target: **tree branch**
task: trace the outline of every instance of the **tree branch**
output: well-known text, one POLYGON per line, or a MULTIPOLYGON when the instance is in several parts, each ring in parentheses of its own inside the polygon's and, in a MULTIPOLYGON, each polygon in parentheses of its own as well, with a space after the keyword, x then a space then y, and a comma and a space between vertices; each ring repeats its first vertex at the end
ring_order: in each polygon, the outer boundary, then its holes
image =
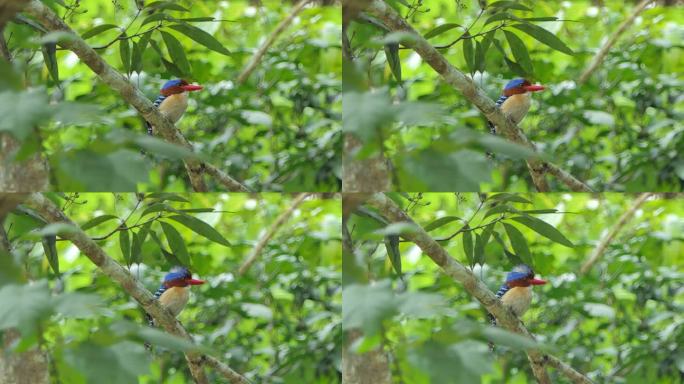
POLYGON ((282 32, 290 25, 293 20, 311 0, 302 0, 296 4, 289 15, 279 23, 275 29, 262 45, 259 48, 239 75, 236 81, 238 85, 244 83, 249 76, 255 69, 268 49, 275 41, 282 32))
POLYGON ((244 275, 250 267, 257 259, 265 246, 279 229, 292 214, 297 207, 309 196, 309 193, 300 193, 289 208, 278 216, 276 220, 269 229, 259 240, 248 257, 239 268, 238 275, 244 275))
MULTIPOLYGON (((491 291, 469 270, 449 255, 447 251, 443 248, 421 227, 416 223, 395 203, 382 193, 376 193, 367 202, 378 209, 382 215, 392 223, 410 223, 416 227, 415 231, 401 235, 414 243, 442 269, 444 273, 462 284, 467 292, 478 300, 496 319, 498 324, 510 331, 521 334, 527 337, 534 339, 522 323, 511 311, 507 310, 491 291)), ((543 366, 553 357, 544 355, 537 349, 527 349, 527 353, 533 372, 539 383, 551 383, 550 379, 543 366)), ((567 370, 560 370, 568 377, 575 377, 582 379, 576 383, 592 383, 590 379, 565 364, 562 366, 567 370)))
POLYGON ((580 270, 581 274, 586 274, 591 268, 600 258, 604 253, 607 247, 610 243, 637 211, 653 193, 642 193, 635 201, 632 207, 621 216, 618 221, 608 233, 601 239, 589 258, 585 261, 580 270))
POLYGON ((594 71, 595 71, 605 58, 608 52, 616 42, 622 33, 633 23, 636 18, 645 8, 648 4, 653 2, 653 0, 642 0, 635 8, 632 14, 625 20, 621 24, 615 32, 610 37, 599 51, 594 57, 591 63, 580 76, 578 81, 579 85, 585 83, 594 71))
MULTIPOLYGON (((177 319, 155 299, 151 293, 123 267, 107 254, 91 239, 81 229, 71 233, 65 233, 60 236, 69 240, 105 274, 120 285, 124 291, 136 300, 151 317, 169 333, 191 341, 192 338, 177 319)), ((39 192, 30 196, 25 203, 40 214, 49 223, 66 223, 78 228, 77 224, 72 221, 53 203, 39 192)), ((186 351, 185 356, 193 377, 197 383, 206 384, 208 380, 203 370, 203 364, 215 364, 209 357, 195 351, 186 351)), ((227 376, 219 370, 232 383, 245 384, 250 382, 241 375, 227 376)))
MULTIPOLYGON (((30 4, 26 7, 25 12, 36 18, 48 29, 54 31, 65 31, 74 35, 73 39, 61 41, 59 45, 72 51, 105 83, 121 95, 121 97, 134 107, 162 136, 165 140, 192 150, 192 146, 171 121, 159 112, 148 99, 121 74, 104 61, 99 55, 49 8, 37 0, 32 0, 30 4)), ((198 159, 190 158, 183 161, 194 191, 201 192, 208 190, 202 177, 205 167, 198 159)))
MULTIPOLYGON (((371 0, 366 10, 385 23, 391 31, 399 31, 411 33, 412 37, 404 39, 403 44, 411 48, 417 53, 450 85, 459 91, 484 114, 486 118, 496 126, 497 133, 501 134, 510 140, 536 151, 534 146, 513 121, 506 117, 489 97, 469 78, 453 66, 426 40, 419 34, 392 8, 382 0, 371 0)), ((554 165, 537 159, 528 159, 527 164, 534 184, 538 192, 549 192, 549 187, 545 179, 545 174, 551 170, 554 175, 564 175, 558 179, 574 191, 592 191, 588 186, 568 173, 554 165)))

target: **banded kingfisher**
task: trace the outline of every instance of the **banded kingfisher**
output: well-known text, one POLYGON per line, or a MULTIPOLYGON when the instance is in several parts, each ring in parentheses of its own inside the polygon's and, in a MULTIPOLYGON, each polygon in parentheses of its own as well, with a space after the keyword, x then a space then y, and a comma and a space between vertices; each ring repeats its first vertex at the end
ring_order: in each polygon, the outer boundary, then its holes
MULTIPOLYGON (((190 271, 184 267, 175 267, 167 274, 166 274, 161 285, 154 294, 155 299, 158 299, 161 305, 168 309, 176 318, 183 309, 189 300, 189 291, 188 287, 192 285, 200 285, 206 282, 202 280, 193 279, 190 271)), ((148 321, 150 326, 154 326, 154 321, 148 314, 148 321)))
MULTIPOLYGON (((508 82, 504 88, 502 94, 496 102, 496 106, 500 108, 503 113, 517 124, 521 122, 529 110, 531 103, 530 93, 544 90, 546 87, 539 85, 532 85, 528 80, 521 78, 517 78, 508 82)), ((496 129, 490 121, 489 125, 491 134, 496 134, 496 129)))
MULTIPOLYGON (((204 89, 199 85, 189 84, 186 80, 180 79, 174 79, 166 82, 161 89, 159 95, 153 103, 156 108, 175 124, 182 116, 186 110, 188 105, 188 93, 204 89)), ((147 133, 153 136, 153 127, 147 122, 147 133)))
MULTIPOLYGON (((496 297, 500 299, 505 307, 509 308, 517 317, 521 317, 530 307, 532 296, 530 286, 535 285, 545 285, 547 281, 539 279, 535 279, 535 273, 528 265, 522 264, 513 268, 513 270, 507 274, 505 282, 496 293, 496 297)), ((496 326, 496 319, 490 314, 489 316, 491 325, 496 326)), ((489 342, 490 350, 494 351, 493 343, 489 342)))

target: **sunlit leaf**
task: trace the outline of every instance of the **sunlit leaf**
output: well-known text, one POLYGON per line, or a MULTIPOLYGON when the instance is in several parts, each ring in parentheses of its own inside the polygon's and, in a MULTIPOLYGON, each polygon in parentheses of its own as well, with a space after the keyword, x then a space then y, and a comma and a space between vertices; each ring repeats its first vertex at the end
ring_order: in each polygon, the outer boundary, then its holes
POLYGON ((160 30, 169 54, 173 62, 183 74, 190 74, 191 70, 190 68, 190 64, 187 59, 185 52, 181 44, 174 36, 169 33, 160 30))
POLYGON ((199 28, 191 25, 185 24, 173 24, 168 27, 178 31, 182 33, 191 39, 207 48, 222 54, 227 55, 231 55, 230 51, 223 46, 219 41, 210 34, 199 28))
POLYGON ((560 39, 550 32, 543 28, 532 24, 514 24, 512 26, 528 34, 537 40, 546 45, 558 51, 565 53, 569 55, 574 55, 574 52, 564 43, 560 39))

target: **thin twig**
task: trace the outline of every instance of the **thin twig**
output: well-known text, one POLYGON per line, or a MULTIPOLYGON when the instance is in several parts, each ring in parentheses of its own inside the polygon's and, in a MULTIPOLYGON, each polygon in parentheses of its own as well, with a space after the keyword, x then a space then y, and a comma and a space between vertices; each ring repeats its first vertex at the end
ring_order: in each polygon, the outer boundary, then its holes
POLYGON ((639 14, 645 9, 647 5, 653 2, 653 0, 642 0, 635 8, 632 14, 625 20, 621 24, 599 51, 590 64, 579 77, 578 83, 581 84, 585 83, 594 71, 595 71, 605 58, 608 52, 616 42, 620 36, 634 21, 639 14))
MULTIPOLYGON (((421 227, 392 200, 382 193, 376 193, 367 202, 374 207, 391 223, 408 223, 415 226, 413 231, 405 233, 401 236, 413 242, 436 264, 441 268, 444 273, 462 284, 465 290, 482 304, 496 319, 497 323, 507 330, 521 334, 529 338, 534 339, 520 320, 497 299, 493 292, 469 270, 457 261, 421 227)), ((546 356, 538 349, 533 349, 526 350, 534 375, 539 383, 551 383, 544 366, 552 356, 546 356)), ((565 363, 560 371, 568 377, 572 377, 575 382, 586 384, 593 382, 588 378, 565 363)))
MULTIPOLYGON (((120 265, 81 230, 77 228, 74 232, 63 233, 59 235, 69 240, 106 275, 119 284, 123 290, 139 303, 148 314, 162 327, 170 333, 192 342, 192 338, 177 319, 155 299, 151 292, 127 270, 120 265)), ((184 352, 191 373, 196 383, 203 384, 210 383, 202 367, 206 364, 219 368, 219 372, 229 379, 231 383, 242 384, 250 383, 247 379, 228 368, 235 375, 225 376, 225 364, 216 364, 215 359, 200 353, 195 350, 188 350, 184 352)), ((49 223, 66 223, 78 228, 76 224, 68 217, 51 201, 42 194, 38 193, 29 196, 26 204, 37 212, 49 223)))
MULTIPOLYGON (((475 82, 450 64, 445 58, 392 8, 382 0, 371 0, 368 5, 366 11, 384 22, 384 24, 391 30, 411 33, 412 37, 404 40, 403 44, 411 48, 417 53, 450 85, 458 90, 484 114, 486 118, 496 126, 497 131, 509 140, 536 151, 535 146, 512 120, 505 116, 495 104, 475 82)), ((527 159, 529 172, 536 189, 540 192, 546 192, 550 189, 545 179, 545 174, 555 168, 558 172, 552 174, 561 174, 565 177, 558 179, 574 191, 592 191, 588 186, 568 173, 553 165, 536 158, 527 159)))
POLYGON ((247 65, 239 75, 236 81, 238 85, 244 83, 249 76, 254 70, 268 49, 275 41, 282 32, 290 25, 293 20, 303 9, 306 5, 313 0, 302 0, 295 5, 289 16, 282 20, 271 34, 252 57, 247 65))
POLYGON ((238 271, 239 275, 244 275, 250 267, 257 259, 268 242, 292 214, 297 207, 309 196, 309 193, 302 193, 296 197, 288 209, 280 214, 268 230, 259 240, 250 254, 240 267, 238 271))
POLYGON ((594 249, 591 255, 582 266, 580 270, 581 274, 586 274, 591 268, 601 257, 610 243, 626 224, 634 215, 637 210, 654 194, 652 193, 642 193, 635 201, 632 207, 622 214, 618 221, 604 237, 600 240, 598 244, 594 249))

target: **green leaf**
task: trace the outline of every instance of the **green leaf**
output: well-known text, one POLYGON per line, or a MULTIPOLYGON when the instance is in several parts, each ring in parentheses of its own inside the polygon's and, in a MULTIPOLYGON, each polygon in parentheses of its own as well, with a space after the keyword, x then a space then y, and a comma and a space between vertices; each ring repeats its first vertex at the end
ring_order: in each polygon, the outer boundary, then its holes
POLYGON ((35 127, 53 115, 49 105, 46 93, 36 90, 31 91, 19 92, 8 91, 0 92, 0 125, 0 132, 4 131, 8 132, 18 140, 21 141, 25 140, 28 136, 33 134, 35 127))
POLYGON ((125 341, 104 347, 88 341, 76 345, 72 345, 64 351, 64 360, 69 366, 73 367, 85 378, 85 382, 92 383, 104 381, 109 384, 123 384, 132 383, 138 381, 138 376, 149 373, 149 357, 141 344, 125 341))
POLYGON ((133 48, 131 60, 131 70, 138 73, 142 72, 143 65, 142 58, 145 50, 149 41, 149 31, 137 42, 133 44, 133 48))
POLYGON ((165 20, 169 18, 166 14, 162 12, 157 12, 159 13, 154 13, 150 15, 143 20, 141 24, 141 26, 143 26, 149 23, 159 21, 165 20))
POLYGON ((470 266, 474 265, 473 260, 473 244, 472 233, 468 224, 464 226, 465 232, 463 232, 463 247, 465 255, 468 261, 470 266))
POLYGON ((42 237, 42 244, 48 261, 51 267, 56 275, 60 275, 59 264, 59 260, 57 251, 56 246, 56 235, 50 235, 42 237))
POLYGON ((173 254, 178 257, 182 264, 182 265, 190 266, 190 260, 184 240, 180 234, 172 225, 165 222, 161 221, 161 225, 165 235, 170 248, 173 254))
POLYGON ((472 40, 469 36, 471 36, 467 33, 465 33, 463 41, 463 52, 465 61, 467 66, 470 73, 474 73, 474 56, 472 40))
POLYGON ((95 36, 111 29, 118 28, 118 25, 110 24, 103 24, 94 27, 90 29, 82 34, 81 33, 81 38, 85 40, 91 37, 95 36))
POLYGON ((397 163, 402 165, 398 167, 400 183, 402 190, 423 191, 475 191, 479 190, 481 182, 488 182, 491 176, 490 165, 483 153, 470 150, 461 150, 450 153, 441 153, 432 149, 417 152, 413 151, 410 155, 400 155, 397 163))
POLYGON ((384 242, 390 261, 394 269, 400 277, 402 274, 401 255, 399 249, 399 241, 400 237, 397 235, 390 235, 384 237, 384 242))
POLYGON ((130 47, 130 43, 127 37, 125 32, 120 35, 119 45, 119 49, 120 57, 122 64, 125 73, 129 73, 131 68, 130 47))
POLYGON ((0 290, 0 330, 17 327, 24 334, 29 334, 35 331, 35 327, 40 321, 49 317, 53 310, 52 301, 49 294, 49 288, 45 279, 30 285, 17 285, 11 284, 3 286, 0 290))
POLYGON ((114 215, 109 214, 105 214, 105 215, 98 216, 88 221, 79 227, 83 230, 83 231, 99 225, 107 221, 115 219, 118 219, 118 217, 114 215))
POLYGON ((550 32, 540 27, 533 24, 515 24, 511 26, 516 28, 528 34, 540 42, 554 49, 569 55, 574 55, 574 52, 564 43, 560 39, 550 32))
POLYGON ((499 204, 487 210, 482 218, 486 218, 493 215, 509 212, 511 211, 511 207, 505 204, 499 204))
POLYGON ((532 62, 526 47, 520 38, 510 31, 504 30, 504 33, 509 43, 513 55, 517 62, 523 69, 526 73, 531 74, 533 73, 533 67, 532 62))
POLYGON ((502 345, 517 349, 523 349, 540 347, 534 340, 516 333, 510 332, 498 327, 489 327, 482 330, 482 335, 488 340, 498 345, 502 345))
POLYGON ((533 230, 543 236, 557 243, 564 245, 568 247, 574 247, 574 244, 569 240, 559 231, 554 227, 542 220, 534 217, 528 216, 519 216, 511 218, 516 221, 517 221, 533 230))
POLYGON ((507 223, 503 223, 504 227, 506 231, 510 241, 513 249, 517 256, 521 258, 526 264, 531 265, 532 261, 531 255, 528 247, 527 242, 522 233, 516 228, 512 225, 507 223))
POLYGON ((180 202, 185 203, 190 203, 190 201, 184 197, 179 195, 175 193, 159 192, 155 192, 144 195, 144 199, 149 200, 155 200, 155 202, 170 201, 180 202))
POLYGON ((55 83, 59 83, 59 72, 58 65, 56 57, 56 43, 47 43, 43 44, 41 49, 42 51, 46 67, 51 77, 55 83))
POLYGON ((49 236, 71 234, 76 233, 80 230, 72 224, 61 222, 56 223, 51 223, 46 225, 42 228, 36 231, 30 232, 25 234, 25 237, 31 239, 39 239, 45 236, 49 236))
POLYGON ((520 20, 531 21, 555 21, 559 19, 556 17, 530 17, 528 18, 523 18, 520 20))
POLYGON ((184 75, 190 74, 191 71, 190 66, 182 46, 180 42, 171 34, 163 31, 160 31, 162 35, 168 51, 171 58, 173 62, 184 75))
POLYGON ((190 229, 194 232, 214 242, 228 247, 231 246, 230 242, 223 237, 218 231, 208 224, 198 218, 188 215, 174 215, 167 218, 180 223, 190 229))
POLYGON ((149 223, 144 224, 142 228, 136 233, 134 233, 132 246, 131 249, 131 259, 133 264, 140 264, 142 261, 142 246, 145 242, 149 234, 150 228, 152 222, 147 222, 149 223))
POLYGON ((185 24, 176 24, 168 26, 182 33, 191 39, 207 48, 222 54, 225 55, 229 55, 232 53, 227 49, 215 38, 210 34, 203 30, 197 27, 191 25, 185 24))
POLYGON ((164 10, 165 9, 184 12, 188 12, 190 10, 174 2, 170 1, 156 1, 158 2, 153 2, 146 5, 145 8, 148 9, 164 10))
POLYGON ((454 23, 447 23, 436 27, 426 33, 424 36, 425 39, 429 39, 433 37, 437 36, 455 28, 463 27, 461 25, 454 23))
POLYGON ((149 175, 148 170, 150 166, 149 161, 145 160, 139 152, 126 149, 120 149, 104 155, 88 150, 77 150, 59 153, 55 154, 51 159, 51 165, 58 181, 56 189, 67 191, 108 191, 112 192, 119 191, 123 192, 137 190, 139 183, 148 181, 149 175))
POLYGON ((394 43, 384 45, 384 49, 388 64, 390 68, 393 75, 398 82, 402 82, 401 63, 399 56, 399 44, 394 43))
POLYGON ((433 221, 425 226, 424 225, 424 230, 427 232, 431 231, 447 224, 454 221, 461 220, 461 218, 454 216, 446 216, 437 219, 433 221))
POLYGON ((488 5, 488 9, 496 8, 507 9, 513 9, 527 11, 531 11, 533 10, 515 1, 511 1, 509 0, 507 1, 499 1, 492 3, 488 5))
POLYGON ((484 265, 485 259, 485 255, 484 251, 486 247, 489 242, 495 223, 493 223, 486 226, 480 235, 477 236, 475 246, 474 252, 475 252, 474 258, 476 264, 484 265))
POLYGON ((506 12, 502 12, 500 13, 496 13, 491 16, 485 21, 484 25, 486 25, 496 21, 506 20, 511 18, 510 14, 506 12))
POLYGON ((398 302, 391 288, 389 281, 385 280, 372 285, 364 285, 352 284, 345 287, 343 293, 343 303, 342 307, 343 317, 342 323, 344 330, 363 329, 366 336, 371 336, 379 332, 383 321, 391 317, 398 312, 398 302))
POLYGON ((489 197, 488 200, 502 201, 507 202, 512 202, 528 204, 532 204, 533 203, 529 200, 524 198, 517 194, 507 193, 499 193, 497 194, 489 197))
POLYGON ((120 230, 119 233, 119 244, 122 255, 126 265, 129 266, 131 265, 131 256, 130 235, 128 230, 120 230))
POLYGON ((588 120, 590 124, 597 125, 604 125, 610 127, 615 127, 615 121, 614 116, 606 112, 595 110, 587 110, 583 112, 583 117, 588 120))
POLYGON ((484 45, 484 44, 479 41, 476 41, 475 53, 474 60, 474 70, 477 71, 483 71, 485 66, 485 52, 483 51, 484 45))

